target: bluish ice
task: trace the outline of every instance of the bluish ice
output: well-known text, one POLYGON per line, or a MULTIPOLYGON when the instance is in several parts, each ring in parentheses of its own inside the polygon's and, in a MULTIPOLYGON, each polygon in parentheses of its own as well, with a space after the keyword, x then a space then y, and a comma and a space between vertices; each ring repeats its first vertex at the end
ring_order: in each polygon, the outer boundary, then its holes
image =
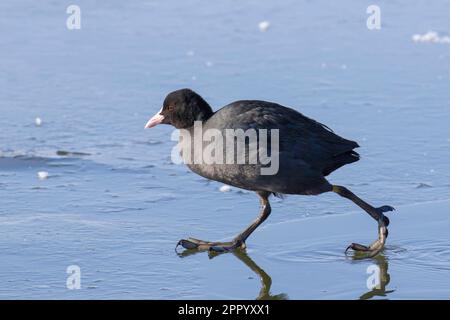
MULTIPOLYGON (((0 10, 0 298, 50 299, 129 298, 163 299, 234 298, 256 298, 260 280, 231 254, 209 260, 206 253, 180 258, 173 250, 179 238, 191 236, 212 240, 229 239, 252 220, 258 212, 258 199, 253 193, 232 188, 230 192, 220 192, 222 184, 204 179, 171 162, 170 153, 176 142, 170 140, 173 128, 164 125, 144 131, 144 123, 159 109, 167 92, 188 86, 202 95, 216 109, 238 99, 263 99, 289 106, 331 127, 335 132, 360 144, 361 161, 333 172, 329 180, 346 186, 371 203, 399 207, 450 200, 450 43, 413 42, 412 35, 433 31, 450 36, 449 1, 376 1, 381 9, 381 30, 369 30, 366 25, 368 1, 199 1, 76 1, 81 9, 81 30, 66 29, 67 8, 73 1, 24 1, 2 0, 0 10), (66 268, 71 265, 81 266, 81 290, 68 290, 66 268), (269 26, 263 33, 258 24, 268 20, 269 26), (48 172, 48 178, 39 179, 38 172, 48 172)), ((312 270, 316 264, 307 265, 307 260, 327 262, 338 255, 342 270, 355 266, 343 258, 341 242, 331 243, 316 222, 314 231, 323 238, 313 241, 303 234, 290 232, 291 243, 273 234, 270 246, 249 238, 249 256, 272 267, 273 286, 291 298, 358 298, 365 289, 365 267, 352 277, 333 277, 324 264, 318 262, 326 281, 288 279, 282 276, 302 265, 302 270, 312 270), (359 292, 348 284, 358 282, 359 292)), ((273 214, 264 225, 271 226, 323 217, 324 221, 359 210, 351 203, 330 193, 314 197, 289 196, 284 200, 272 199, 273 214)), ((445 297, 450 282, 424 267, 425 286, 415 287, 406 280, 398 283, 393 298, 422 298, 445 297)), ((395 254, 419 246, 442 253, 437 262, 445 271, 450 265, 450 254, 444 242, 433 243, 433 232, 396 244, 384 253, 414 263, 420 256, 395 254)), ((353 224, 359 235, 375 236, 375 226, 367 215, 367 225, 353 224)), ((356 241, 351 234, 342 234, 338 241, 356 241)), ((430 212, 423 212, 423 220, 431 220, 430 212)))

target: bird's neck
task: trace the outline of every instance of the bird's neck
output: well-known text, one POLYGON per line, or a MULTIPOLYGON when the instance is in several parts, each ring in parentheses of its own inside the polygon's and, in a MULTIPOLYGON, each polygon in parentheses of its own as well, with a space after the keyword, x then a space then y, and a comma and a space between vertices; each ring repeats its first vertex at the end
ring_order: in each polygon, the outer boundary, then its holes
POLYGON ((213 114, 212 108, 207 104, 202 106, 201 107, 200 111, 196 114, 195 121, 199 121, 204 122, 208 120, 213 114))

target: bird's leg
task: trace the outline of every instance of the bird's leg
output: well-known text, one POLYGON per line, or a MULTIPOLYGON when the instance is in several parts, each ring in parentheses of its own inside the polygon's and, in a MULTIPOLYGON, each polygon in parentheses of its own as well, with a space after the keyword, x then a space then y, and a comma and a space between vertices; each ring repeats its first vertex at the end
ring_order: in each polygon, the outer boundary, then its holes
POLYGON ((368 246, 362 245, 357 243, 353 243, 347 247, 346 252, 351 249, 357 252, 361 252, 366 253, 368 257, 372 257, 376 255, 383 249, 386 239, 388 235, 388 231, 387 227, 389 224, 389 219, 382 213, 395 210, 392 206, 384 206, 377 208, 373 207, 358 197, 345 187, 333 185, 332 191, 352 201, 364 210, 374 219, 378 222, 378 239, 368 246))
POLYGON ((266 192, 257 192, 260 198, 261 206, 261 211, 259 216, 242 232, 238 235, 230 242, 213 242, 205 241, 193 238, 183 239, 178 242, 177 246, 180 245, 187 249, 208 250, 218 252, 230 251, 240 247, 241 248, 245 248, 245 242, 247 239, 258 226, 265 221, 270 214, 271 210, 270 204, 268 198, 270 194, 266 192))

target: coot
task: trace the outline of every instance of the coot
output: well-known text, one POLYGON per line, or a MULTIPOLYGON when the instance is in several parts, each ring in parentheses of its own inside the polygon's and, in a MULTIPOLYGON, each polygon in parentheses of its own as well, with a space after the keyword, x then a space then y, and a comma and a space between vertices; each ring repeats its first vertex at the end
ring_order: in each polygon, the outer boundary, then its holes
POLYGON ((286 194, 315 195, 327 192, 333 192, 352 201, 378 222, 378 239, 369 246, 353 243, 346 248, 373 256, 383 248, 387 237, 389 220, 383 213, 394 210, 391 206, 374 207, 361 199, 344 186, 330 184, 325 177, 340 167, 359 160, 359 154, 353 150, 359 146, 356 142, 342 138, 326 126, 292 109, 270 102, 255 100, 236 101, 214 112, 209 105, 200 95, 189 89, 181 89, 168 94, 160 111, 147 122, 145 128, 150 128, 160 124, 169 124, 180 130, 180 141, 178 146, 183 160, 192 171, 206 178, 244 189, 255 191, 260 198, 261 208, 260 215, 230 242, 212 242, 191 238, 180 240, 178 244, 188 249, 210 250, 220 252, 245 247, 245 242, 255 229, 268 218, 271 212, 269 196, 286 194))

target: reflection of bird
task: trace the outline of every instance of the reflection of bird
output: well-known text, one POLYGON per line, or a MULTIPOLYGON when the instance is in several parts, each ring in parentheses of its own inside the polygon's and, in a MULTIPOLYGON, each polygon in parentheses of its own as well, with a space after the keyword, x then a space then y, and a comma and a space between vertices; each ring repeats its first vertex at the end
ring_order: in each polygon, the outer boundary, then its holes
MULTIPOLYGON (((187 139, 185 135, 180 135, 182 151, 188 146, 189 154, 183 154, 183 158, 189 157, 193 160, 187 164, 191 170, 204 177, 241 188, 255 191, 260 198, 261 210, 259 217, 246 229, 230 242, 212 242, 189 238, 178 243, 186 248, 207 249, 220 252, 234 249, 238 247, 245 247, 246 240, 257 227, 270 216, 271 208, 268 198, 272 194, 290 194, 315 195, 331 191, 351 200, 378 222, 379 230, 379 238, 370 247, 353 243, 349 247, 356 251, 361 251, 375 255, 383 248, 387 235, 388 218, 383 215, 384 212, 394 210, 391 206, 373 207, 358 197, 345 187, 330 184, 324 177, 340 167, 358 160, 360 156, 353 149, 359 147, 357 143, 338 136, 325 126, 292 109, 273 103, 262 101, 238 101, 230 104, 215 112, 201 96, 188 89, 182 89, 171 93, 167 96, 160 111, 147 122, 146 129, 161 123, 169 124, 188 133, 187 139), (196 150, 195 122, 202 124, 202 136, 207 132, 220 133, 224 138, 230 130, 247 132, 253 128, 261 139, 263 129, 270 130, 271 135, 278 133, 279 140, 269 143, 263 155, 270 155, 278 160, 277 170, 268 174, 261 174, 268 164, 260 160, 256 163, 247 162, 241 163, 236 161, 235 150, 250 150, 250 139, 244 138, 245 148, 240 149, 241 145, 234 137, 230 147, 223 144, 222 140, 212 137, 208 142, 201 140, 200 150, 196 150), (204 156, 206 150, 223 150, 223 162, 198 161, 198 154, 204 156)), ((250 155, 245 155, 247 161, 250 155)))
POLYGON ((270 276, 262 269, 249 257, 245 251, 241 250, 236 250, 233 252, 236 257, 250 268, 254 272, 260 277, 261 283, 261 289, 259 294, 256 300, 287 300, 288 296, 284 293, 273 295, 269 292, 272 284, 272 280, 270 276))
MULTIPOLYGON (((288 298, 287 294, 281 293, 282 294, 272 295, 270 292, 272 281, 271 277, 252 260, 244 250, 234 250, 233 254, 259 277, 261 282, 261 288, 258 296, 255 300, 287 300, 288 298)), ((182 252, 177 254, 181 257, 186 257, 200 252, 199 250, 187 249, 182 252)), ((210 256, 211 258, 215 257, 219 253, 211 252, 210 256)))
POLYGON ((386 290, 386 286, 390 283, 390 275, 388 272, 388 262, 385 256, 381 254, 382 255, 377 255, 374 259, 376 262, 376 264, 379 268, 379 284, 370 291, 363 294, 360 297, 361 300, 366 300, 371 299, 377 296, 386 297, 390 293, 394 292, 396 290, 386 290))

